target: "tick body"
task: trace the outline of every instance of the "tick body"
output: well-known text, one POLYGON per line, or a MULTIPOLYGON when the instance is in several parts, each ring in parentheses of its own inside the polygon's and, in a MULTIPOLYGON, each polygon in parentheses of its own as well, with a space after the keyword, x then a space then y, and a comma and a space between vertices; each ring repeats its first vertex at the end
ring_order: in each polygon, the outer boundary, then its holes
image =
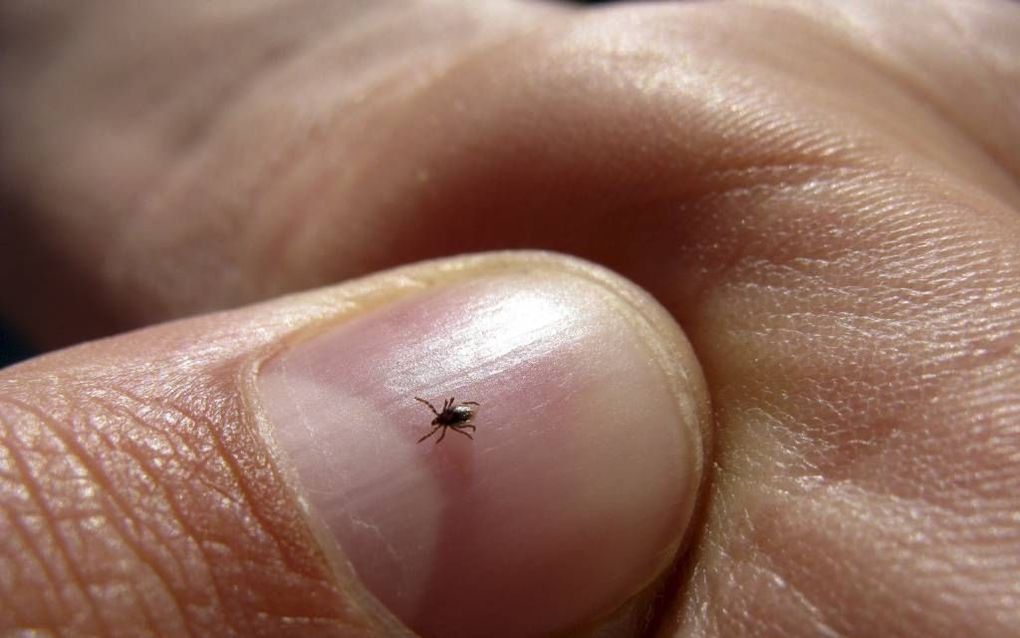
POLYGON ((478 412, 479 404, 473 401, 467 401, 457 404, 453 397, 444 402, 442 409, 438 411, 425 399, 415 397, 415 399, 429 408, 436 417, 430 422, 434 429, 417 441, 420 443, 442 430, 439 439, 437 439, 436 444, 443 440, 448 429, 463 434, 470 439, 474 439, 466 430, 476 430, 475 426, 471 422, 478 412))

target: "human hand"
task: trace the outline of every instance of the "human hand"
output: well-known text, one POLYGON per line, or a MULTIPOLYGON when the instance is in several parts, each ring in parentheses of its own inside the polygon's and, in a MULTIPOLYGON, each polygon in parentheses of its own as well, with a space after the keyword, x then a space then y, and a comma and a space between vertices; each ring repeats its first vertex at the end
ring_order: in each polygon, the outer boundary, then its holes
POLYGON ((509 2, 149 6, 3 9, 2 169, 3 313, 41 344, 60 345, 195 314, 239 307, 55 353, 0 372, 4 470, 4 629, 32 627, 77 633, 387 634, 399 630, 351 574, 424 635, 542 635, 554 632, 683 635, 1005 635, 1019 627, 1020 286, 1019 9, 1005 2, 816 4, 791 2, 619 6, 595 11, 509 2), (240 309, 247 304, 436 256, 534 247, 581 256, 619 272, 651 293, 683 328, 692 350, 641 292, 597 269, 546 255, 494 255, 434 263, 240 309), (412 397, 441 398, 454 389, 482 404, 474 443, 451 433, 440 447, 415 443, 431 416, 412 397), (538 319, 533 333, 514 331, 522 316, 538 319))

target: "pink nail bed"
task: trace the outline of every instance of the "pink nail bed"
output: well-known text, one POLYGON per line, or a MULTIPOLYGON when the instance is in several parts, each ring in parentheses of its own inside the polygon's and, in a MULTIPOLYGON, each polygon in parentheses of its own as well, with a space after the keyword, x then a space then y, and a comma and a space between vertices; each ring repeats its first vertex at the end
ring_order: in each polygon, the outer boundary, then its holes
POLYGON ((651 581, 669 562, 690 516, 697 487, 698 430, 678 405, 660 365, 625 303, 603 286, 573 275, 493 276, 415 294, 306 339, 267 363, 260 373, 259 389, 278 447, 293 466, 307 500, 333 534, 362 583, 399 618, 422 636, 539 636, 565 630, 607 612, 651 581), (419 444, 435 416, 413 397, 427 398, 440 411, 445 398, 479 402, 471 440, 453 430, 419 444))

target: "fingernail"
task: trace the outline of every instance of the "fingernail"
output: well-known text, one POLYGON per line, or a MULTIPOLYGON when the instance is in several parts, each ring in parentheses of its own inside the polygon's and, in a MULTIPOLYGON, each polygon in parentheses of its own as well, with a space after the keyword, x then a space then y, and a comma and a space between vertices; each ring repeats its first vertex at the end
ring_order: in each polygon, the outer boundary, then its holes
POLYGON ((678 391, 656 339, 662 339, 638 313, 607 286, 575 275, 542 273, 490 276, 420 292, 303 340, 263 365, 259 380, 261 400, 283 459, 288 459, 308 503, 335 538, 360 581, 403 622, 422 636, 541 636, 573 628, 615 608, 652 581, 672 560, 691 515, 700 478, 701 443, 688 396, 678 391), (426 398, 440 412, 445 400, 478 402, 471 430, 441 432, 422 442, 435 415, 414 397, 426 398))

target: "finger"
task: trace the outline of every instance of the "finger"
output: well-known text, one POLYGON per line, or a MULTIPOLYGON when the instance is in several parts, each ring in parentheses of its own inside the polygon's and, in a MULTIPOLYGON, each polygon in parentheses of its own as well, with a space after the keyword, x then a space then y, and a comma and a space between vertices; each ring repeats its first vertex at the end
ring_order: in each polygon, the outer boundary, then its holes
MULTIPOLYGON (((926 127, 898 127, 894 134, 915 141, 914 148, 974 182, 1000 193, 1015 205, 1020 167, 1020 118, 1016 106, 1020 101, 1020 42, 1020 10, 1015 3, 987 0, 965 3, 946 1, 933 2, 913 0, 894 3, 871 0, 851 3, 769 0, 767 5, 801 14, 808 22, 841 39, 859 52, 862 64, 878 64, 884 74, 900 83, 904 100, 896 101, 937 112, 947 128, 969 142, 941 144, 941 149, 924 138, 926 127), (901 27, 911 24, 911 34, 901 27)), ((861 87, 843 84, 845 93, 863 98, 861 87)), ((885 99, 876 105, 896 109, 894 100, 885 99)))
MULTIPOLYGON (((31 338, 49 348, 189 314, 235 306, 308 286, 291 279, 280 289, 276 274, 260 284, 264 261, 243 247, 248 244, 260 254, 280 228, 275 209, 267 219, 255 204, 263 200, 282 203, 262 185, 290 180, 282 175, 306 152, 300 148, 340 122, 343 136, 364 128, 379 110, 405 109, 415 89, 476 52, 530 27, 542 16, 563 11, 534 4, 419 2, 297 2, 179 2, 170 10, 161 4, 124 2, 40 7, 31 3, 9 3, 0 8, 0 81, 9 89, 0 93, 0 202, 5 214, 0 216, 0 310, 31 338), (243 169, 233 176, 206 174, 226 150, 243 169), (182 193, 196 188, 194 205, 177 209, 182 193), (145 289, 159 280, 165 295, 151 296, 145 289), (239 178, 228 188, 220 179, 239 178), (202 276, 190 270, 201 261, 202 276), (294 109, 310 117, 294 119, 294 109)), ((360 156, 357 146, 341 140, 331 158, 360 156)))
POLYGON ((227 15, 176 8, 171 19, 153 20, 150 10, 121 11, 117 20, 56 20, 78 26, 73 39, 58 29, 13 41, 64 54, 54 60, 20 48, 9 60, 47 60, 46 71, 12 64, 2 156, 6 210, 0 235, 13 239, 0 254, 7 315, 40 342, 58 343, 257 300, 436 255, 530 245, 572 253, 605 263, 659 292, 660 263, 673 257, 687 224, 675 205, 740 188, 764 190, 819 174, 841 183, 842 158, 855 157, 893 177, 921 169, 935 184, 964 182, 1016 206, 1019 133, 1011 98, 1017 9, 1002 2, 929 5, 908 14, 911 29, 903 30, 904 4, 869 3, 766 9, 723 3, 587 15, 538 5, 385 3, 288 6, 269 11, 257 5, 227 15), (147 42, 146 57, 121 55, 140 39, 147 42), (223 41, 233 42, 232 55, 206 54, 223 41), (951 28, 964 29, 971 37, 940 37, 951 28))
POLYGON ((0 376, 0 423, 2 427, 0 506, 0 622, 5 633, 28 629, 74 634, 405 635, 402 624, 426 636, 539 636, 611 622, 639 628, 684 540, 699 489, 707 432, 707 402, 699 370, 676 324, 644 293, 601 269, 568 259, 526 252, 422 264, 332 288, 91 343, 8 368, 0 376), (415 443, 433 417, 413 398, 454 394, 478 400, 475 438, 449 437, 437 446, 415 443))

